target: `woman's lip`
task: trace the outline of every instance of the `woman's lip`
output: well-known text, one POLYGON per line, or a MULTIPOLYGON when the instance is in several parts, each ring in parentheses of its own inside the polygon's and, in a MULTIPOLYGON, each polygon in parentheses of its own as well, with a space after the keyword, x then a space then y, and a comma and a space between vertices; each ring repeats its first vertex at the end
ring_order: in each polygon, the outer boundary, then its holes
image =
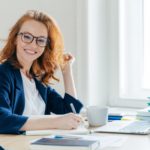
POLYGON ((24 49, 26 53, 27 52, 29 54, 33 55, 37 53, 37 52, 32 50, 26 49, 24 49))

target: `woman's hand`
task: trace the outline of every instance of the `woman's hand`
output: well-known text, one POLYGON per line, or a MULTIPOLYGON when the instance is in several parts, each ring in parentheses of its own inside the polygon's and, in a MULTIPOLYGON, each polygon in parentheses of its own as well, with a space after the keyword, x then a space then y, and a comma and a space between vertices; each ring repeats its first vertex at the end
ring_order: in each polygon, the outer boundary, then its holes
POLYGON ((67 113, 69 114, 61 115, 55 118, 56 120, 55 121, 57 130, 58 129, 67 129, 65 130, 69 129, 67 130, 72 129, 76 129, 80 124, 82 120, 82 118, 78 115, 71 113, 67 113))
POLYGON ((69 53, 65 53, 63 56, 63 61, 64 63, 60 66, 62 71, 62 73, 68 73, 66 72, 70 71, 72 65, 75 60, 74 56, 73 55, 69 53))

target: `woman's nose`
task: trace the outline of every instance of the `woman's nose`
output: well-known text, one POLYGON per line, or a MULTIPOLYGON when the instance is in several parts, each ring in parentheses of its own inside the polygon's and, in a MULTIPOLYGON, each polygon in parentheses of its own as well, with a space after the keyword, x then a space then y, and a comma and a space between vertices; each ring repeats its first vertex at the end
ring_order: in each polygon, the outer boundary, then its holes
POLYGON ((36 38, 34 38, 32 42, 31 41, 30 46, 34 47, 32 48, 37 48, 38 46, 36 40, 36 38))

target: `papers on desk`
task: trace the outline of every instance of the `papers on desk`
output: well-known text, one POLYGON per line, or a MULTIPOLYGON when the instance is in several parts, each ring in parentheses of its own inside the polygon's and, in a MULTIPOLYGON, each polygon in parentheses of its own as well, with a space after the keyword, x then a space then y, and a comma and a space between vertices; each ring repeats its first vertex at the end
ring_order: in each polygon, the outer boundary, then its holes
POLYGON ((27 131, 23 134, 26 135, 46 135, 57 134, 61 135, 68 134, 88 134, 89 132, 89 130, 83 126, 80 126, 76 129, 68 130, 58 130, 54 129, 48 130, 37 130, 27 131))
POLYGON ((139 110, 138 112, 137 110, 137 116, 150 117, 150 108, 148 106, 147 108, 139 110))
POLYGON ((100 144, 100 148, 98 149, 102 149, 108 147, 119 147, 123 145, 123 144, 127 139, 127 137, 113 136, 105 136, 107 137, 101 136, 96 136, 99 138, 100 144))

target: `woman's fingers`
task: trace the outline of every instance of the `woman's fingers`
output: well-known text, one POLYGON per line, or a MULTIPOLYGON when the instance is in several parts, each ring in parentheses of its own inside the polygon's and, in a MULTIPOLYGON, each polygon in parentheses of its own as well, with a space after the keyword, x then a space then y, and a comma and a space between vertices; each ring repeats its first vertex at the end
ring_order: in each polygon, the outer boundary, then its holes
POLYGON ((73 55, 69 53, 67 53, 63 55, 64 62, 67 63, 73 63, 75 59, 73 55))
POLYGON ((69 113, 67 114, 58 116, 57 118, 56 116, 57 122, 56 120, 57 128, 58 129, 75 129, 80 125, 83 120, 81 116, 73 113, 69 113))

